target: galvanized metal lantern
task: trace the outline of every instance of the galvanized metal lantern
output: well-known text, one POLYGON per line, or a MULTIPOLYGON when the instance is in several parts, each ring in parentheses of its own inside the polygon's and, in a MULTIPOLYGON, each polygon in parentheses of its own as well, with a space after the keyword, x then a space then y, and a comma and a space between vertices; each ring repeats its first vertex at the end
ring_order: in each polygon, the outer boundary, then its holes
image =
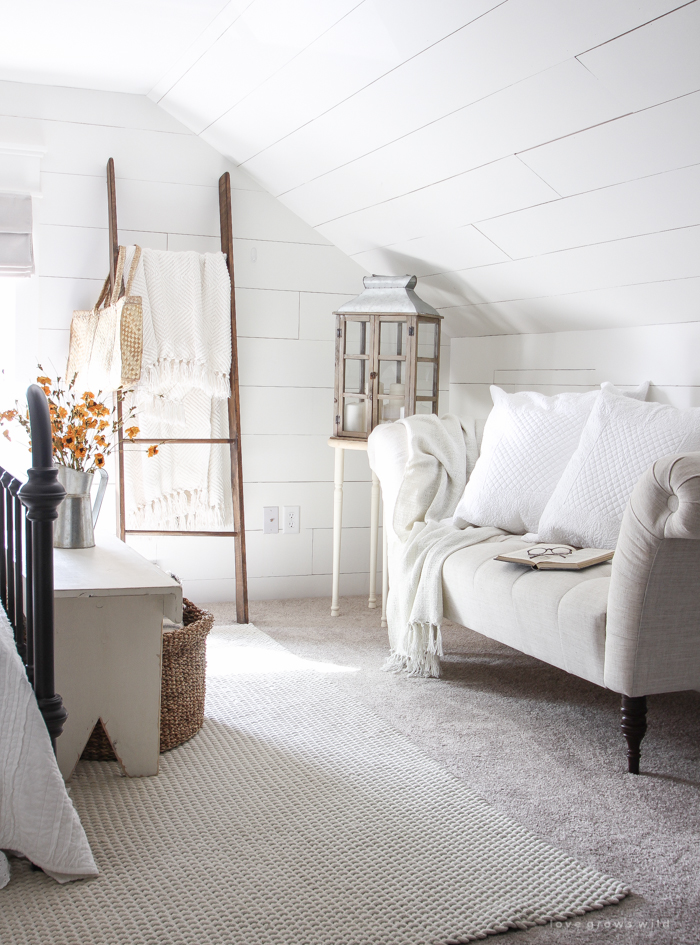
POLYGON ((415 276, 390 276, 372 275, 364 278, 365 291, 336 311, 336 336, 334 437, 365 440, 375 426, 420 413, 437 413, 439 376, 440 324, 442 316, 413 292, 417 280, 415 276))

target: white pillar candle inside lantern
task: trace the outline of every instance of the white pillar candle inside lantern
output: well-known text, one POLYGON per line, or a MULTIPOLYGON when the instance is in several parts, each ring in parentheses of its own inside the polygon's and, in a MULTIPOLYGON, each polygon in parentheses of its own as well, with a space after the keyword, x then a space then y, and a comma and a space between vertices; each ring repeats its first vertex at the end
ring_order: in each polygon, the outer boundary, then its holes
POLYGON ((383 419, 389 421, 402 419, 405 414, 405 384, 399 383, 391 383, 389 390, 389 398, 384 408, 383 419))
POLYGON ((344 430, 350 432, 364 433, 366 426, 365 419, 366 415, 365 402, 359 403, 349 403, 345 405, 344 430))

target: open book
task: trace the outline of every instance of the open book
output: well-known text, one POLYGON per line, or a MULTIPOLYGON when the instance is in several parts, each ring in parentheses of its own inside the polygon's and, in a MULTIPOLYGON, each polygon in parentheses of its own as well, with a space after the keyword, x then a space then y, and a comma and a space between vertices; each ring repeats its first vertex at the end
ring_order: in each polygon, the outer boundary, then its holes
POLYGON ((495 560, 503 561, 525 565, 538 569, 572 569, 579 570, 612 559, 614 552, 610 550, 586 548, 578 549, 572 546, 558 543, 539 543, 509 554, 498 555, 495 560))

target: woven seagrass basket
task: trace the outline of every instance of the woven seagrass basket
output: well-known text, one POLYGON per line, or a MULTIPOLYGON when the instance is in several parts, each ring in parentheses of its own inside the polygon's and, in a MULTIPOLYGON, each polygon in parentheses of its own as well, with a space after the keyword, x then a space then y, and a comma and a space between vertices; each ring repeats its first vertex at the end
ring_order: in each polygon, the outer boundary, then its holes
MULTIPOLYGON (((160 749, 161 753, 177 746, 194 736, 202 726, 204 717, 206 658, 206 640, 214 621, 212 614, 197 607, 187 599, 183 598, 183 628, 163 632, 162 681, 161 696, 160 749)), ((115 760, 115 755, 102 723, 99 719, 81 756, 82 760, 115 760)))

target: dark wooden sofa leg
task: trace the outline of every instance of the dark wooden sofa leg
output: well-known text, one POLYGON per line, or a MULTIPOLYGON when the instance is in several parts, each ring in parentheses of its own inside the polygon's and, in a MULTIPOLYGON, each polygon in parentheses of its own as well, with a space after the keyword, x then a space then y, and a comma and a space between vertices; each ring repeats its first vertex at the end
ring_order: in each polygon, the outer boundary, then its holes
POLYGON ((621 711, 622 715, 621 729, 627 743, 628 773, 639 774, 640 752, 640 746, 647 729, 646 715, 647 711, 647 696, 631 697, 622 695, 621 711))

